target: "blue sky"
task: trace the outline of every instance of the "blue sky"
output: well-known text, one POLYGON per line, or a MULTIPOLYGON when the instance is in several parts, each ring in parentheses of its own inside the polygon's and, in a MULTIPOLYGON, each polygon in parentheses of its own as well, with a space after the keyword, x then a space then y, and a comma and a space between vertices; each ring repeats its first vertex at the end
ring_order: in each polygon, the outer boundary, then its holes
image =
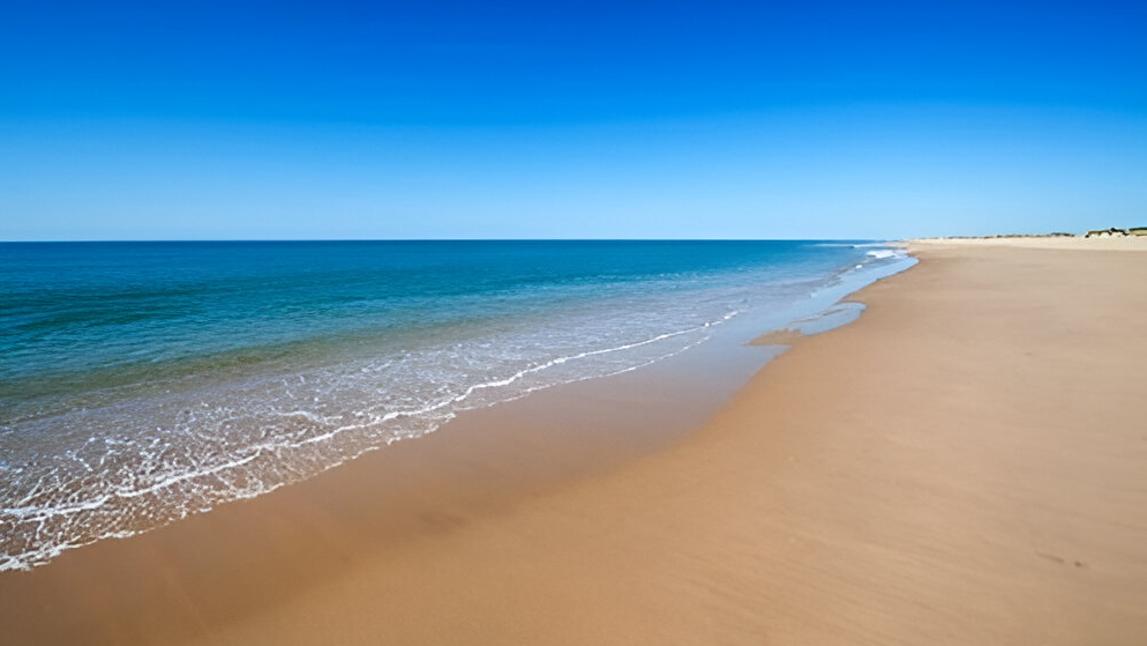
POLYGON ((442 3, 189 3, 175 8, 153 3, 50 3, 8 0, 0 11, 0 239, 605 237, 878 238, 941 234, 1065 230, 1147 222, 1147 6, 1097 3, 442 3))

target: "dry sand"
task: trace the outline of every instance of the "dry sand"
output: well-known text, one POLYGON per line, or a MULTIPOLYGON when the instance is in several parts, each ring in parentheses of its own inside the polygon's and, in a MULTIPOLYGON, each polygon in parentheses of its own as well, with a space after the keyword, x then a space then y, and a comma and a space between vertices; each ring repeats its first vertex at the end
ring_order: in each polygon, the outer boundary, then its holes
POLYGON ((918 249, 927 249, 935 246, 946 247, 997 247, 1095 251, 1147 251, 1147 237, 1139 236, 1107 237, 1095 237, 1091 238, 1060 236, 1038 236, 1032 237, 964 238, 941 238, 917 240, 912 243, 918 249))
MULTIPOLYGON (((88 547, 29 574, 0 576, 0 615, 11 643, 175 640, 182 637, 209 643, 850 644, 1141 644, 1147 642, 1147 375, 1147 254, 1025 248, 996 244, 915 244, 922 265, 860 293, 869 309, 856 324, 805 340, 771 364, 700 430, 655 451, 641 441, 542 441, 511 448, 497 408, 476 419, 492 433, 427 438, 378 453, 311 482, 226 508, 137 539, 88 547), (439 457, 428 461, 417 456, 436 444, 439 457)), ((630 421, 633 428, 671 422, 669 400, 630 421)), ((564 412, 537 410, 529 417, 542 423, 564 412)))

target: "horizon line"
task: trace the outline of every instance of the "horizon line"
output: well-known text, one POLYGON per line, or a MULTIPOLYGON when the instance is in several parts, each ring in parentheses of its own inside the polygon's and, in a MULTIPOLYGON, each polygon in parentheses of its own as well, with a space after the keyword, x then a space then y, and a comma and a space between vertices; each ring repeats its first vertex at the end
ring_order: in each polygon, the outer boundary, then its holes
POLYGON ((460 238, 197 238, 175 239, 168 238, 140 239, 0 239, 0 244, 107 243, 181 243, 214 242, 222 243, 277 242, 759 242, 782 241, 861 241, 865 242, 882 241, 899 241, 907 238, 855 238, 851 237, 813 238, 782 237, 772 238, 640 238, 633 237, 601 238, 460 238))

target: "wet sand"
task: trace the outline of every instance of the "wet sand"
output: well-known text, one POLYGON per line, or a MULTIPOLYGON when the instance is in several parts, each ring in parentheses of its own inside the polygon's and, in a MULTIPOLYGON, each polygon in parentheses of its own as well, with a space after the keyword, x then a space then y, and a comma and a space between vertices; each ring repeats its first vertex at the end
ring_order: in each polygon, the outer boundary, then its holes
POLYGON ((861 292, 868 309, 855 324, 794 343, 706 422, 702 416, 717 395, 689 395, 655 379, 642 393, 626 393, 625 382, 584 384, 468 415, 467 427, 392 447, 312 480, 139 537, 78 550, 30 573, 0 575, 0 616, 10 643, 192 642, 209 643, 448 643, 1139 644, 1147 637, 1147 433, 1142 400, 1147 369, 1147 254, 1087 248, 1051 249, 992 244, 915 244, 921 265, 861 292))

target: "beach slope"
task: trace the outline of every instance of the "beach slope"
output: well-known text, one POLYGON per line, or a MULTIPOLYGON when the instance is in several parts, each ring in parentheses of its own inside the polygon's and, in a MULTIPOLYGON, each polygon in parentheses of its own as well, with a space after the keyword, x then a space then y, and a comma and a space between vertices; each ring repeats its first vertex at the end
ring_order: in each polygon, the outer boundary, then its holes
MULTIPOLYGON (((922 262, 914 269, 867 288, 856 297, 869 307, 857 323, 795 342, 699 431, 653 453, 523 496, 492 514, 455 513, 398 545, 343 555, 349 566, 319 583, 276 595, 277 602, 218 622, 207 612, 187 635, 203 643, 858 644, 1139 644, 1147 637, 1147 422, 1142 397, 1147 378, 1147 253, 995 244, 913 244, 922 262)), ((370 537, 332 522, 322 528, 330 545, 370 545, 370 537)), ((207 592, 176 576, 169 586, 185 593, 190 617, 207 592)), ((275 499, 281 507, 306 494, 306 483, 275 499)), ((115 617, 120 635, 161 635, 128 629, 131 617, 115 617)), ((300 566, 283 560, 283 572, 300 566)))
POLYGON ((924 262, 914 270, 869 288, 859 296, 870 308, 858 323, 803 342, 766 369, 706 429, 666 451, 533 502, 516 513, 434 541, 394 569, 365 567, 342 583, 240 626, 226 641, 288 638, 317 639, 336 631, 393 636, 400 641, 560 643, 1012 643, 1141 643, 1147 632, 1147 427, 1141 399, 1147 378, 1147 255, 1088 250, 928 244, 914 248, 924 262))

